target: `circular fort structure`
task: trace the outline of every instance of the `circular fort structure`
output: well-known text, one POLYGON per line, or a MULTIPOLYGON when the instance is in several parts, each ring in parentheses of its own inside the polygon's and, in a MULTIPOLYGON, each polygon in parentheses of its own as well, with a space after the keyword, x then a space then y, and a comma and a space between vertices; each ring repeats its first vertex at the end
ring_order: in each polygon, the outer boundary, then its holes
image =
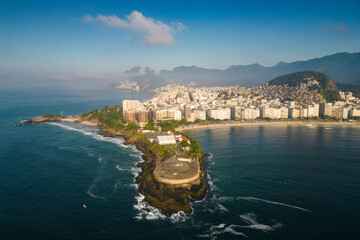
POLYGON ((179 157, 179 158, 175 155, 168 157, 163 159, 158 163, 153 172, 154 178, 159 182, 175 185, 189 184, 199 179, 200 177, 200 168, 199 164, 197 160, 186 159, 179 157))

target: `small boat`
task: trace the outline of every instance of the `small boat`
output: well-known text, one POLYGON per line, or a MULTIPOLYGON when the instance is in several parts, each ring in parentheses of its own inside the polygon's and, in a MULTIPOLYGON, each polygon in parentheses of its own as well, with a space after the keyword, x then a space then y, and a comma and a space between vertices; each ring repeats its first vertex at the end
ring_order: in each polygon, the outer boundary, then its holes
POLYGON ((211 234, 218 234, 219 232, 218 231, 215 231, 211 234))
POLYGON ((83 208, 87 208, 88 207, 84 204, 83 203, 83 208))

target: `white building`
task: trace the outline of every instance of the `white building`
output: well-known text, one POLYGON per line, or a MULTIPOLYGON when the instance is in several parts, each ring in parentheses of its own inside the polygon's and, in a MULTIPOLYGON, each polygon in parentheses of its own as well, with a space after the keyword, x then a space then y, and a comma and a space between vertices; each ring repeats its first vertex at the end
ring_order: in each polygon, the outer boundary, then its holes
POLYGON ((332 103, 322 103, 321 105, 320 103, 319 112, 320 116, 331 116, 332 114, 332 103))
POLYGON ((299 109, 293 108, 289 108, 289 118, 293 118, 294 119, 299 118, 300 114, 300 113, 299 109))
POLYGON ((206 111, 204 110, 197 110, 197 119, 204 120, 206 120, 206 111))
POLYGON ((182 116, 181 111, 179 109, 175 108, 172 108, 168 110, 168 116, 172 116, 174 119, 175 120, 181 120, 182 116))
MULTIPOLYGON (((276 117, 281 113, 278 111, 276 111, 276 109, 269 107, 265 106, 260 109, 260 117, 263 118, 267 118, 274 119, 276 115, 276 117)), ((278 118, 280 118, 279 116, 278 118)))
POLYGON ((258 108, 243 108, 241 111, 241 119, 245 120, 249 120, 254 119, 258 117, 260 113, 258 108))
POLYGON ((281 119, 285 119, 288 118, 288 114, 289 110, 287 107, 281 107, 280 109, 281 113, 280 117, 281 119))
POLYGON ((352 117, 360 117, 360 109, 351 109, 349 114, 351 118, 352 117))
POLYGON ((221 120, 230 119, 231 117, 231 112, 230 108, 222 108, 218 109, 214 109, 208 110, 208 116, 212 118, 221 120))
POLYGON ((128 110, 137 110, 140 106, 140 102, 137 100, 123 100, 122 105, 123 109, 123 113, 128 110))
POLYGON ((167 135, 159 136, 156 137, 157 142, 161 145, 174 144, 176 144, 175 136, 172 133, 171 135, 167 135))
POLYGON ((301 107, 299 111, 299 116, 300 118, 304 118, 308 117, 308 109, 306 108, 301 107))

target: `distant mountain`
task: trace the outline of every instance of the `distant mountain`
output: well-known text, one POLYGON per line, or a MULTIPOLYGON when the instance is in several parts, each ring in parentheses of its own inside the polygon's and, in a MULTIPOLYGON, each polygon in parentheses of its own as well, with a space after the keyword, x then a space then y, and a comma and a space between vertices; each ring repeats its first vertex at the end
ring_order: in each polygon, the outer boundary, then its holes
POLYGON ((334 80, 333 80, 323 73, 312 71, 301 71, 303 72, 298 72, 281 76, 269 81, 269 85, 280 85, 297 86, 310 80, 317 80, 318 84, 311 86, 312 90, 319 90, 322 95, 327 102, 331 102, 341 100, 340 96, 339 91, 334 80))
POLYGON ((155 74, 154 70, 152 70, 148 67, 144 68, 140 67, 135 67, 130 70, 125 71, 123 75, 119 81, 110 84, 109 87, 112 88, 122 89, 126 89, 151 90, 161 87, 166 85, 166 81, 161 78, 155 74))
POLYGON ((202 68, 195 66, 188 67, 184 66, 174 68, 172 71, 166 70, 160 71, 159 76, 162 79, 177 83, 188 84, 192 82, 196 83, 199 86, 222 86, 237 85, 247 87, 261 85, 278 76, 291 73, 309 70, 326 73, 330 78, 334 79, 337 83, 348 84, 353 84, 360 83, 360 52, 358 53, 339 53, 319 58, 312 59, 305 61, 298 61, 290 63, 280 62, 272 67, 265 67, 258 64, 246 65, 234 65, 224 70, 202 68))

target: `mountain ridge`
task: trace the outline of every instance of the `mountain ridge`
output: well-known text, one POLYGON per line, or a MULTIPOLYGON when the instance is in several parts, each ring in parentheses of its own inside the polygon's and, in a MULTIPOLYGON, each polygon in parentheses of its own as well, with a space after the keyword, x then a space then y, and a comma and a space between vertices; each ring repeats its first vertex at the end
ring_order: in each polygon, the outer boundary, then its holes
POLYGON ((172 70, 161 70, 158 75, 163 79, 177 83, 181 82, 186 83, 194 82, 201 86, 209 86, 216 82, 222 86, 235 85, 250 87, 265 83, 278 76, 295 72, 310 70, 314 71, 323 72, 339 83, 352 84, 360 83, 360 52, 355 53, 342 52, 322 57, 302 61, 298 61, 287 63, 281 61, 277 64, 271 67, 266 67, 257 63, 246 65, 232 65, 223 70, 219 69, 210 69, 194 66, 184 66, 176 67, 172 70))
MULTIPOLYGON (((120 84, 126 80, 138 85, 140 90, 151 90, 169 83, 177 83, 186 85, 194 82, 199 87, 203 86, 207 87, 216 86, 234 86, 251 87, 264 84, 277 77, 287 74, 304 71, 312 71, 324 73, 337 83, 344 85, 352 85, 360 83, 360 52, 354 53, 340 52, 334 54, 302 61, 297 61, 288 63, 281 61, 271 67, 266 67, 256 63, 245 65, 232 65, 224 69, 211 69, 199 67, 195 65, 189 66, 179 66, 172 69, 174 70, 162 70, 157 74, 149 68, 135 67, 130 70, 124 72, 124 77, 118 81, 120 84)), ((111 86, 116 88, 116 83, 112 83, 111 86)))

